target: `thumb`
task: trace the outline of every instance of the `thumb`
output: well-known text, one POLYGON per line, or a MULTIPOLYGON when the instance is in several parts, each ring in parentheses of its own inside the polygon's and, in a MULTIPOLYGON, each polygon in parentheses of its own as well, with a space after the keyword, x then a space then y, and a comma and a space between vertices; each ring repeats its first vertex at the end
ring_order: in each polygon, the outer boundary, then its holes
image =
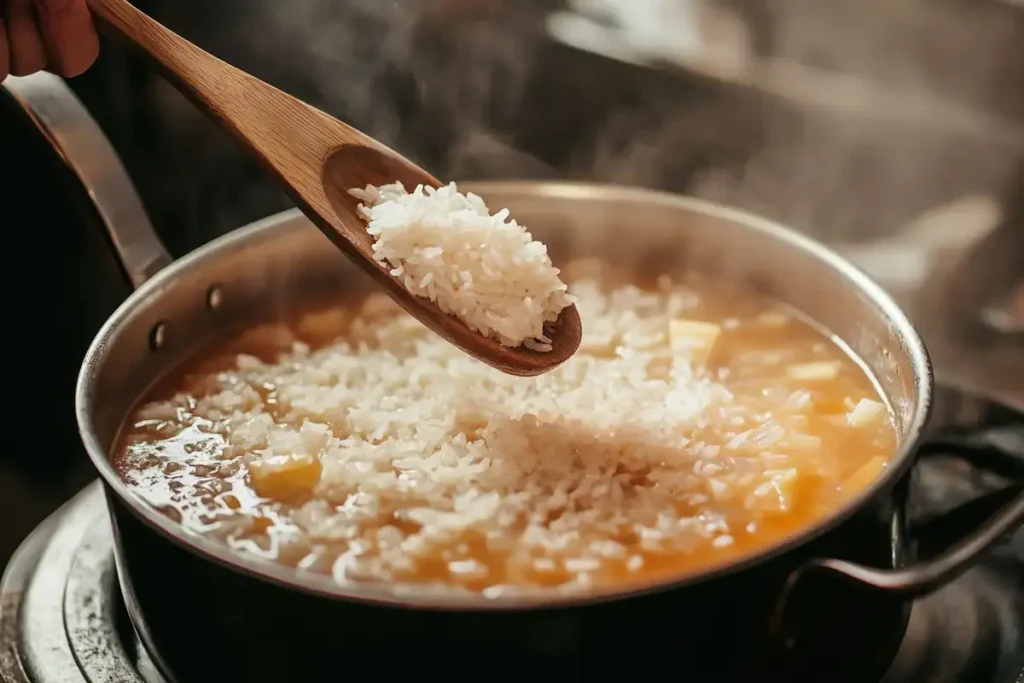
POLYGON ((39 23, 50 58, 50 68, 64 76, 76 76, 88 69, 93 63, 98 55, 99 45, 92 19, 85 0, 37 0, 39 23))

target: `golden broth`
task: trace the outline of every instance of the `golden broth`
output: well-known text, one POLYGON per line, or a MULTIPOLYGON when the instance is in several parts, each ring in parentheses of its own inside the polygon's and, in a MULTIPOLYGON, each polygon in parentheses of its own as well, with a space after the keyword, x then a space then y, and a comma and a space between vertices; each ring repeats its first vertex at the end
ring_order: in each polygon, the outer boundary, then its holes
POLYGON ((379 294, 360 304, 317 311, 289 323, 256 328, 193 361, 150 394, 129 418, 112 460, 134 492, 188 528, 220 540, 241 553, 258 554, 307 571, 330 574, 340 583, 359 581, 431 582, 490 594, 527 585, 570 589, 698 572, 766 549, 829 516, 878 478, 897 448, 891 418, 870 376, 829 337, 773 301, 696 276, 674 283, 664 277, 643 291, 604 268, 581 264, 565 269, 571 292, 577 295, 586 338, 575 358, 539 379, 512 378, 473 361, 431 334, 379 294))

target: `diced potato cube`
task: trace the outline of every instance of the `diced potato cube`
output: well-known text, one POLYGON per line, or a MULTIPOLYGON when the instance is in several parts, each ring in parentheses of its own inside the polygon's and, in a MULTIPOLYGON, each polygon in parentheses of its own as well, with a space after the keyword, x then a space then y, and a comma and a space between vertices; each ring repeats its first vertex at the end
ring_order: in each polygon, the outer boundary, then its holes
POLYGON ((766 470, 767 479, 757 486, 747 499, 747 506, 766 514, 784 512, 792 508, 796 496, 798 479, 796 468, 787 468, 778 470, 766 470))
POLYGON ((789 317, 782 313, 777 311, 766 311, 757 317, 758 322, 767 327, 776 328, 784 327, 789 324, 790 320, 789 317))
POLYGON ((865 398, 860 400, 852 411, 848 414, 847 419, 849 425, 856 427, 866 427, 876 423, 886 414, 885 405, 877 401, 865 398))
POLYGON ((673 353, 684 358, 694 366, 703 366, 707 364, 717 340, 721 333, 721 328, 717 325, 705 322, 688 320, 669 320, 669 336, 671 348, 673 353))
POLYGON ((842 364, 838 361, 824 361, 822 362, 814 362, 789 366, 787 370, 787 374, 790 379, 801 381, 825 381, 835 379, 839 374, 842 364))
POLYGON ((598 355, 612 355, 616 344, 616 335, 614 330, 608 328, 591 331, 585 329, 580 345, 580 350, 598 355))
POLYGON ((318 456, 307 454, 276 455, 249 463, 248 467, 251 484, 259 496, 275 499, 288 498, 311 489, 319 482, 321 475, 321 466, 318 456))

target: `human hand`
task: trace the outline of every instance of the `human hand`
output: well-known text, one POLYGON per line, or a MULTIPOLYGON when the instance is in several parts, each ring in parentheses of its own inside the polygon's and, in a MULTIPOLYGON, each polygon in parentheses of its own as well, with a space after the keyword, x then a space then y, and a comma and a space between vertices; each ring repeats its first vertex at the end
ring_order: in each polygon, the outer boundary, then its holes
POLYGON ((9 75, 24 76, 45 69, 64 76, 75 76, 89 68, 95 60, 99 49, 98 40, 86 0, 0 0, 0 82, 9 75))

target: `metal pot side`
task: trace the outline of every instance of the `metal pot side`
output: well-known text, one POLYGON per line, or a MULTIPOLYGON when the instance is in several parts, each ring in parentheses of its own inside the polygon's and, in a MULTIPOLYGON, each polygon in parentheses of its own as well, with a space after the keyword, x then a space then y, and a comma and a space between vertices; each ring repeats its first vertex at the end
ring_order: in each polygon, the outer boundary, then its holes
MULTIPOLYGON (((878 381, 893 408, 901 449, 877 487, 887 487, 903 473, 926 419, 932 380, 926 352, 912 327, 895 305, 864 276, 818 245, 754 217, 693 200, 626 188, 553 184, 478 184, 471 188, 496 205, 506 206, 548 244, 556 261, 568 255, 601 258, 640 272, 677 272, 696 266, 747 283, 799 309, 846 343, 878 381)), ((132 499, 106 459, 123 420, 135 401, 156 379, 226 331, 278 318, 297 307, 335 295, 360 296, 370 285, 300 214, 291 211, 234 232, 175 262, 137 290, 101 330, 83 365, 76 406, 90 454, 107 484, 132 499)), ((873 495, 872 489, 832 519, 789 543, 798 543, 845 517, 873 495)), ((222 549, 189 537, 197 547, 224 561, 241 562, 222 549)), ((170 523, 146 508, 143 514, 159 527, 170 523)))

